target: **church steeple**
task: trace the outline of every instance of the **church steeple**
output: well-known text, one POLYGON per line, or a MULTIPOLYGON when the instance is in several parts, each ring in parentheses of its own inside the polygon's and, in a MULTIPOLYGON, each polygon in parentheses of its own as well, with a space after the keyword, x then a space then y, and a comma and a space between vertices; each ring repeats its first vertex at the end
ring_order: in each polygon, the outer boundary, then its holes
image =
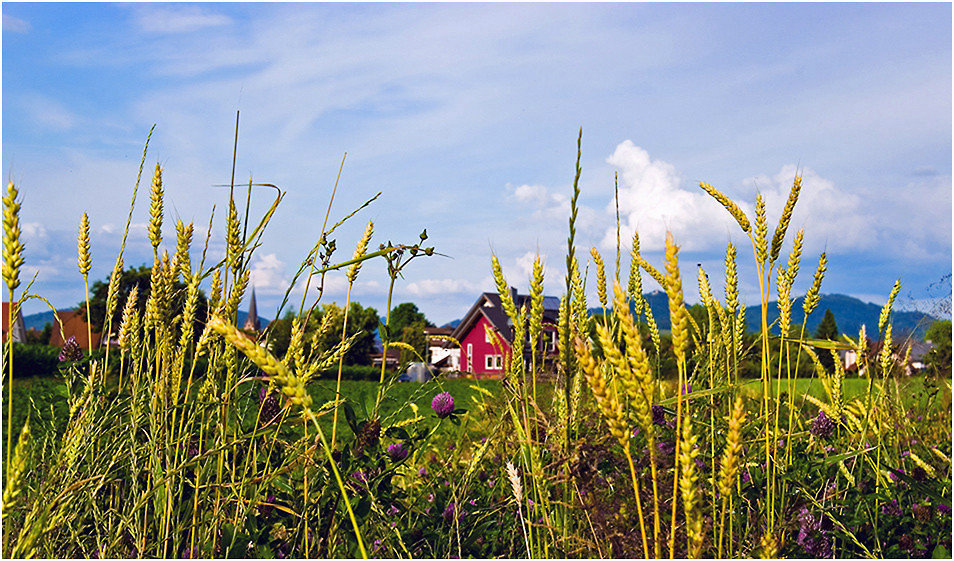
POLYGON ((243 329, 257 332, 260 331, 260 323, 257 312, 257 309, 254 286, 251 292, 251 296, 247 318, 243 326, 243 329))

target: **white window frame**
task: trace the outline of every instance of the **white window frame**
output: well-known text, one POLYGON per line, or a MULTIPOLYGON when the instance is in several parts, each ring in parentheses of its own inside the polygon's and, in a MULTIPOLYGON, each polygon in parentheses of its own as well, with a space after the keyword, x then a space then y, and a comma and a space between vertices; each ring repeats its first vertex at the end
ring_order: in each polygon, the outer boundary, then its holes
POLYGON ((502 355, 498 354, 486 354, 485 357, 485 370, 503 370, 503 359, 502 355))
POLYGON ((467 355, 466 359, 467 371, 469 372, 473 372, 473 347, 472 343, 467 343, 467 349, 466 353, 467 355))

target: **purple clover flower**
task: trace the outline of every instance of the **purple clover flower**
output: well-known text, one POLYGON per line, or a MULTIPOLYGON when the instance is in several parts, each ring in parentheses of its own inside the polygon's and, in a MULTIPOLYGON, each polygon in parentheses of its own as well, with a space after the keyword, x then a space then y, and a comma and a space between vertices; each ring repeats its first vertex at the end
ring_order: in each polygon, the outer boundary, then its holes
POLYGON ((797 539, 797 543, 810 555, 817 558, 831 558, 832 554, 832 539, 828 536, 828 532, 822 527, 822 519, 812 514, 807 508, 803 507, 798 516, 798 520, 800 527, 797 539))
POLYGON ((402 441, 398 443, 392 444, 387 447, 387 454, 394 463, 404 460, 407 457, 409 452, 407 448, 402 441))
POLYGON ((818 414, 812 422, 811 428, 809 430, 811 434, 821 439, 827 439, 831 437, 834 432, 835 426, 834 422, 827 416, 823 410, 819 410, 818 414))
POLYGON ((449 392, 443 392, 438 394, 433 398, 431 406, 437 416, 442 419, 451 415, 454 410, 454 400, 452 396, 449 392))
POLYGON ((665 424, 665 409, 660 405, 652 405, 652 422, 654 425, 661 426, 665 424))
POLYGON ((442 514, 444 521, 450 523, 454 519, 456 511, 456 506, 454 502, 449 502, 446 506, 442 514))
POLYGON ((897 516, 901 516, 903 513, 898 503, 897 499, 892 499, 891 501, 882 505, 881 510, 882 514, 889 515, 897 516))
POLYGON ((83 355, 79 345, 74 336, 70 336, 63 346, 58 358, 60 362, 73 361, 82 359, 83 355))

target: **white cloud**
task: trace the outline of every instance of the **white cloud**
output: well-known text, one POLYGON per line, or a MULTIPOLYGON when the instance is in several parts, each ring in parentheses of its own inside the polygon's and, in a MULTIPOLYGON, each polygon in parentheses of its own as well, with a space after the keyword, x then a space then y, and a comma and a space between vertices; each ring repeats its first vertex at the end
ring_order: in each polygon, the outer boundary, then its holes
POLYGON ((76 116, 71 112, 60 102, 41 95, 35 95, 22 102, 24 110, 30 114, 33 121, 42 126, 56 131, 63 132, 72 129, 76 124, 78 120, 76 116))
POLYGON ((177 34, 191 32, 210 27, 216 27, 230 24, 232 20, 228 16, 212 13, 197 6, 191 5, 167 5, 157 6, 153 5, 146 7, 136 7, 136 24, 145 32, 161 34, 177 34))
POLYGON ((427 296, 447 294, 476 294, 481 291, 480 287, 469 281, 464 279, 448 278, 442 279, 425 279, 407 284, 403 289, 403 291, 414 296, 427 296))
MULTIPOLYGON (((799 168, 792 164, 784 166, 772 177, 761 175, 744 180, 743 184, 762 193, 765 203, 770 236, 772 235, 790 192, 796 173, 802 175, 802 185, 786 238, 790 239, 799 228, 805 228, 805 249, 817 249, 824 244, 830 251, 839 253, 870 249, 877 244, 877 219, 867 211, 860 196, 838 189, 833 182, 820 176, 809 168, 799 168)), ((754 219, 754 210, 748 215, 754 219)))
MULTIPOLYGON (((714 235, 724 244, 729 222, 723 215, 724 211, 715 201, 707 201, 708 195, 701 191, 689 191, 681 187, 681 179, 674 166, 666 162, 652 159, 646 150, 627 140, 617 146, 613 154, 606 159, 607 163, 619 169, 619 189, 620 237, 625 248, 635 231, 639 231, 641 248, 646 251, 658 251, 665 247, 666 230, 672 231, 677 243, 687 249, 701 249, 709 246, 714 235)), ((615 248, 617 239, 615 223, 606 229, 601 245, 604 249, 615 248)), ((616 203, 611 199, 606 208, 607 213, 614 216, 616 211, 616 203)))
POLYGON ((21 224, 21 231, 25 240, 39 240, 47 237, 47 232, 45 227, 43 224, 35 222, 26 222, 21 224))
POLYGON ((17 33, 26 33, 30 31, 31 25, 26 21, 3 13, 2 20, 2 25, 3 31, 9 31, 17 33))
POLYGON ((251 265, 250 274, 250 285, 254 287, 257 292, 268 294, 274 294, 285 291, 290 286, 290 280, 286 275, 286 268, 285 263, 280 260, 274 252, 267 254, 256 254, 251 265))

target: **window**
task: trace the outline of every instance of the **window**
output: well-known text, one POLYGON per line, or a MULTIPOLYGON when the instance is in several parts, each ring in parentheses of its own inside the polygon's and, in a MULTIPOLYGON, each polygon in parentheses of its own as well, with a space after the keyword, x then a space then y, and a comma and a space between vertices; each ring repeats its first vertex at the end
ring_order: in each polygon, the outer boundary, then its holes
POLYGON ((485 369, 490 370, 503 370, 503 359, 502 355, 485 355, 485 369))
POLYGON ((488 343, 492 344, 495 342, 490 330, 485 327, 484 332, 485 338, 485 342, 488 343))
POLYGON ((468 343, 466 353, 466 364, 467 366, 466 371, 473 372, 473 347, 471 343, 468 343))

